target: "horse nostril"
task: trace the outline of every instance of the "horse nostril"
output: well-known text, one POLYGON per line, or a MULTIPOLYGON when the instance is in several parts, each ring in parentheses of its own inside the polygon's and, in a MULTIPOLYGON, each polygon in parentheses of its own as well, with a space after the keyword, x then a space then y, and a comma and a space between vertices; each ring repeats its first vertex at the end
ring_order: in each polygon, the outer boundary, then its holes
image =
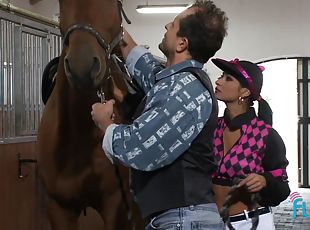
POLYGON ((91 70, 91 75, 92 79, 94 79, 100 74, 101 70, 101 63, 99 58, 98 57, 94 57, 93 60, 93 64, 91 70))
POLYGON ((71 74, 69 60, 66 56, 64 59, 64 66, 65 72, 67 76, 70 74, 71 74))

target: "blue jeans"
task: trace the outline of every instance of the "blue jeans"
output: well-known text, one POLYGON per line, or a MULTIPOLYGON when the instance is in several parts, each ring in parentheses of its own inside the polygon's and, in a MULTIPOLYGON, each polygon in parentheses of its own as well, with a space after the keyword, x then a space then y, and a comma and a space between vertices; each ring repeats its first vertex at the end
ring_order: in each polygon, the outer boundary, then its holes
POLYGON ((152 230, 156 229, 161 230, 221 230, 225 229, 224 224, 219 214, 217 207, 215 203, 207 203, 209 204, 193 205, 186 207, 171 209, 155 217, 150 221, 146 227, 146 230, 152 230))

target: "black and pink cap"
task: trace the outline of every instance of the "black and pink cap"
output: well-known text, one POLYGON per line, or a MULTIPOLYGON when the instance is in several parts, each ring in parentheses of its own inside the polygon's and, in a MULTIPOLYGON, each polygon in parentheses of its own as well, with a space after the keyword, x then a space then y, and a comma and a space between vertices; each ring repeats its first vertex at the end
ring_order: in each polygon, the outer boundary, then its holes
POLYGON ((260 94, 263 82, 263 76, 262 72, 266 69, 262 66, 259 66, 256 64, 249 61, 241 60, 240 62, 237 58, 233 60, 229 61, 223 60, 225 59, 216 58, 211 60, 213 61, 212 62, 219 68, 224 72, 225 72, 235 77, 243 82, 245 82, 249 89, 252 95, 255 100, 260 100, 261 98, 260 94))

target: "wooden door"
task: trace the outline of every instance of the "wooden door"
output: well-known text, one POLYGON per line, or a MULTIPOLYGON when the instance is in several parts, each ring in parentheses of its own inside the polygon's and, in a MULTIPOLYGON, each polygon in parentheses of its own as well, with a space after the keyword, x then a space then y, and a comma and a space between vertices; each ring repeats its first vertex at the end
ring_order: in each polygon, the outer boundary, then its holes
MULTIPOLYGON (((37 167, 35 162, 36 158, 35 142, 31 142, 27 143, 0 144, 0 208, 0 230, 51 230, 47 215, 46 205, 48 200, 46 193, 37 173, 37 167)), ((86 208, 86 216, 82 212, 79 221, 79 230, 104 230, 103 222, 98 214, 91 208, 86 208)))
POLYGON ((46 206, 44 205, 46 198, 43 187, 38 178, 35 163, 22 163, 19 171, 19 154, 22 159, 35 159, 35 142, 30 142, 28 143, 24 143, 4 144, 0 145, 0 195, 0 229, 7 230, 50 230, 45 213, 46 206))

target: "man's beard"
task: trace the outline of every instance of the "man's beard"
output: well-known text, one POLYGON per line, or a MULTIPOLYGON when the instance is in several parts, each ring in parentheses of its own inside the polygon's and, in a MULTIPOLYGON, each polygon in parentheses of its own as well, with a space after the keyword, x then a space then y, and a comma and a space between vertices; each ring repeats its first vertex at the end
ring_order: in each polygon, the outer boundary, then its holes
POLYGON ((162 41, 158 46, 158 47, 163 54, 168 58, 168 52, 164 44, 164 40, 162 40, 162 41))

